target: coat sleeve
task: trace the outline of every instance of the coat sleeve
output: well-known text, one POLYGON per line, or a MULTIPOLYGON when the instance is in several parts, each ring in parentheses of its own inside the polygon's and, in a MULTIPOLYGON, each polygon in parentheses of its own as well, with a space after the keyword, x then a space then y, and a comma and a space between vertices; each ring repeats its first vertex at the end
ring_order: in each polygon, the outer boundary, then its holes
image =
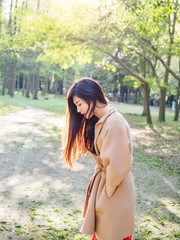
POLYGON ((106 135, 104 138, 100 154, 104 166, 107 166, 106 173, 106 185, 112 187, 117 187, 122 181, 129 172, 131 169, 131 154, 130 140, 127 132, 127 128, 125 125, 118 122, 119 123, 111 124, 111 125, 107 131, 106 135))

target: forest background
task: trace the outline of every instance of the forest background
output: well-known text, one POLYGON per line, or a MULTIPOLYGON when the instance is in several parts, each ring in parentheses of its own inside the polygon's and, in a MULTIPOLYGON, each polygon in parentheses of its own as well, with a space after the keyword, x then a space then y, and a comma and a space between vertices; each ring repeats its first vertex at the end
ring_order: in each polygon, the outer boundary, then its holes
POLYGON ((50 94, 61 95, 66 93, 69 86, 77 79, 84 76, 91 77, 98 80, 111 100, 141 104, 145 107, 142 114, 147 117, 147 123, 152 124, 149 102, 159 106, 159 121, 165 121, 165 110, 167 105, 175 109, 174 120, 178 120, 179 113, 180 77, 180 10, 179 12, 180 2, 176 0, 172 1, 168 0, 148 1, 143 0, 135 1, 108 0, 104 1, 83 1, 27 0, 0 0, 0 87, 2 96, 8 93, 12 98, 16 91, 28 98, 38 99, 39 90, 45 95, 50 94))

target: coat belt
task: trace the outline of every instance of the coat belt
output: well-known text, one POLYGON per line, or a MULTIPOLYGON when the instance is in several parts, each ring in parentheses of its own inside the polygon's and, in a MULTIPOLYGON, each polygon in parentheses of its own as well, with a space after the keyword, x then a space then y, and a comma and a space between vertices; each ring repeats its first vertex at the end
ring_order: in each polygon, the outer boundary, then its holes
POLYGON ((97 164, 95 168, 95 171, 92 177, 91 178, 89 183, 88 186, 86 194, 85 202, 84 206, 83 217, 85 217, 88 205, 89 200, 92 190, 96 177, 99 173, 106 170, 106 169, 103 165, 97 164))

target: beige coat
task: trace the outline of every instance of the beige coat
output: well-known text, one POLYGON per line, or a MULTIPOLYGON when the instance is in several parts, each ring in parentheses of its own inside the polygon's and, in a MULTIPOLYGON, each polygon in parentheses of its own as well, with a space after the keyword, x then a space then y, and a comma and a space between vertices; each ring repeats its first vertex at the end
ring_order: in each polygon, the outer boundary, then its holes
POLYGON ((134 179, 131 171, 131 167, 133 159, 132 154, 132 143, 129 125, 122 115, 113 108, 112 108, 101 118, 100 118, 95 127, 95 138, 94 142, 97 155, 92 154, 96 163, 95 172, 89 183, 87 191, 84 209, 84 222, 81 229, 82 233, 90 235, 96 233, 97 240, 120 240, 133 234, 134 232, 134 179), (111 198, 108 198, 106 194, 106 184, 116 189, 111 198))

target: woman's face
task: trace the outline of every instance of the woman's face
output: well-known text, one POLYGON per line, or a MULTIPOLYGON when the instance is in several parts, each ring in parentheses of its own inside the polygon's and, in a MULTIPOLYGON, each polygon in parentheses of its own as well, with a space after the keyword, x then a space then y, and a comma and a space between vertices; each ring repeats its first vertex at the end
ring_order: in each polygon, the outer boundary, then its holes
POLYGON ((77 107, 77 112, 78 112, 88 119, 89 118, 90 118, 94 115, 92 114, 89 116, 90 111, 91 111, 93 104, 94 103, 90 103, 90 108, 88 112, 89 105, 82 99, 74 95, 73 98, 73 102, 77 107))

